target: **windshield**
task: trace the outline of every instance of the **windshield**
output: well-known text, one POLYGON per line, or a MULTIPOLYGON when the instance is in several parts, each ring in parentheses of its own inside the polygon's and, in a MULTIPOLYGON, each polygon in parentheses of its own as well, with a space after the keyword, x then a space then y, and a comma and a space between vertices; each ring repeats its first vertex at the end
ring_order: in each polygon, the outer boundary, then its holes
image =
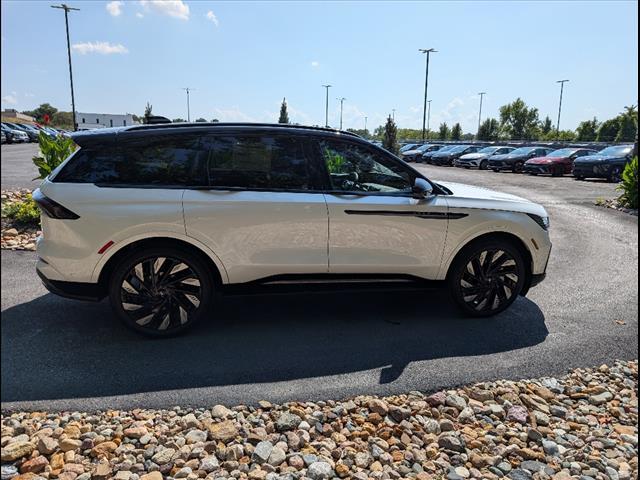
POLYGON ((402 152, 414 149, 416 146, 416 144, 408 144, 404 146, 399 150, 402 152))
POLYGON ((527 154, 534 150, 536 148, 534 147, 522 147, 516 149, 511 152, 510 151, 510 155, 520 155, 527 154))
POLYGON ((416 149, 421 152, 425 152, 431 145, 427 144, 423 145, 421 145, 421 146, 416 149))
POLYGON ((574 149, 560 149, 552 152, 547 155, 549 157, 567 157, 571 155, 577 151, 574 149))
POLYGON ((476 153, 492 153, 496 151, 502 147, 486 147, 481 149, 476 153))
POLYGON ((444 152, 448 152, 452 150, 452 149, 456 147, 455 145, 445 145, 447 146, 442 146, 437 152, 439 153, 444 152))
POLYGON ((632 145, 622 145, 620 146, 614 146, 608 147, 598 153, 598 155, 609 156, 622 156, 626 155, 630 153, 632 149, 632 145))

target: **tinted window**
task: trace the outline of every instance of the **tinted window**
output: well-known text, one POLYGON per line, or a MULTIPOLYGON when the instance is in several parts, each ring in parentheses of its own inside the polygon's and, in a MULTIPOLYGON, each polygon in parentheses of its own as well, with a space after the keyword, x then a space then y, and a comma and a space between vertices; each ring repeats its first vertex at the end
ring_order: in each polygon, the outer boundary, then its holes
POLYGON ((353 192, 410 192, 412 188, 411 177, 408 171, 402 168, 395 162, 376 152, 355 144, 323 140, 319 142, 323 158, 328 171, 332 190, 339 190, 353 192))
POLYGON ((117 147, 102 147, 98 150, 83 149, 76 154, 55 177, 55 182, 80 183, 92 183, 108 185, 132 185, 171 186, 206 185, 206 176, 201 168, 202 153, 197 137, 164 137, 150 141, 146 138, 138 140, 125 140, 117 147))
POLYGON ((308 161, 302 141, 296 137, 264 136, 221 136, 209 137, 205 143, 209 152, 207 160, 209 181, 210 186, 249 189, 298 190, 312 189, 308 161))

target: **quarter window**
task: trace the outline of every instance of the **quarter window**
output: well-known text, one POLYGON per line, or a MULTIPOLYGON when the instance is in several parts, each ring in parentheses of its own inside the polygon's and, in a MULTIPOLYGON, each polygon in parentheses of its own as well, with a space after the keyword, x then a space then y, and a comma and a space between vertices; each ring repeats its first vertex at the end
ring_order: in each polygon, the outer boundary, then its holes
POLYGON ((151 142, 147 139, 123 141, 119 148, 102 147, 98 150, 81 149, 54 178, 54 182, 75 183, 93 183, 102 185, 189 186, 206 184, 206 176, 201 168, 203 156, 197 138, 181 137, 167 137, 151 142))
POLYGON ((355 144, 322 140, 320 144, 323 159, 329 174, 330 186, 332 190, 352 192, 387 192, 391 193, 408 192, 412 190, 410 174, 393 161, 375 152, 355 144))
POLYGON ((213 136, 204 141, 208 148, 207 169, 210 186, 262 190, 308 190, 313 189, 308 161, 302 141, 295 137, 237 135, 239 136, 213 136))

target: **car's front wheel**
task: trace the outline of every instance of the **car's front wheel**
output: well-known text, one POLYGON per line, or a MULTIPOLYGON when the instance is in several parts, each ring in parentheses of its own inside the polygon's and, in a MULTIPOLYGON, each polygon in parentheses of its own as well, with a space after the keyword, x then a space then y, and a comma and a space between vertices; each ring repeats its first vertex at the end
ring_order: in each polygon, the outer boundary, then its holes
POLYGON ((201 258, 184 249, 173 247, 156 247, 151 249, 133 251, 116 266, 110 280, 109 289, 109 297, 112 308, 118 317, 129 327, 146 335, 158 337, 172 336, 182 332, 204 317, 212 304, 214 296, 214 283, 211 271, 201 258))
POLYGON ((488 161, 486 160, 484 160, 480 162, 479 167, 480 170, 486 170, 488 167, 488 161))
POLYGON ((613 183, 617 183, 621 181, 622 173, 622 168, 619 166, 614 166, 611 170, 609 176, 609 181, 613 183))
POLYGON ((447 280, 454 301, 466 314, 477 317, 484 317, 494 315, 503 311, 512 304, 521 292, 525 284, 526 270, 523 257, 517 247, 507 240, 494 240, 488 239, 473 243, 464 249, 456 258, 450 269, 447 280))

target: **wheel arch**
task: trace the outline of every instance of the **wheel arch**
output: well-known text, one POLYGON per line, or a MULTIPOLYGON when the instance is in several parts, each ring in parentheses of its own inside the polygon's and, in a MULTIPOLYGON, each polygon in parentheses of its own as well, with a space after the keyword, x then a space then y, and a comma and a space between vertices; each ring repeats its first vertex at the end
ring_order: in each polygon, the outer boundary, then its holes
POLYGON ((456 261, 468 248, 481 241, 489 239, 506 241, 512 244, 519 250, 525 261, 526 276, 524 286, 521 295, 525 296, 530 287, 533 273, 533 257, 525 242, 518 236, 512 233, 503 231, 487 232, 468 239, 462 244, 458 248, 451 256, 444 268, 446 272, 444 278, 448 280, 452 266, 456 261))
POLYGON ((188 241, 184 239, 168 236, 157 236, 159 237, 144 238, 131 241, 123 245, 107 259, 97 273, 97 282, 102 288, 106 288, 110 276, 119 261, 134 250, 161 246, 176 247, 184 249, 200 257, 210 268, 217 286, 226 283, 228 279, 226 271, 219 258, 215 256, 212 252, 208 252, 193 242, 188 241))

